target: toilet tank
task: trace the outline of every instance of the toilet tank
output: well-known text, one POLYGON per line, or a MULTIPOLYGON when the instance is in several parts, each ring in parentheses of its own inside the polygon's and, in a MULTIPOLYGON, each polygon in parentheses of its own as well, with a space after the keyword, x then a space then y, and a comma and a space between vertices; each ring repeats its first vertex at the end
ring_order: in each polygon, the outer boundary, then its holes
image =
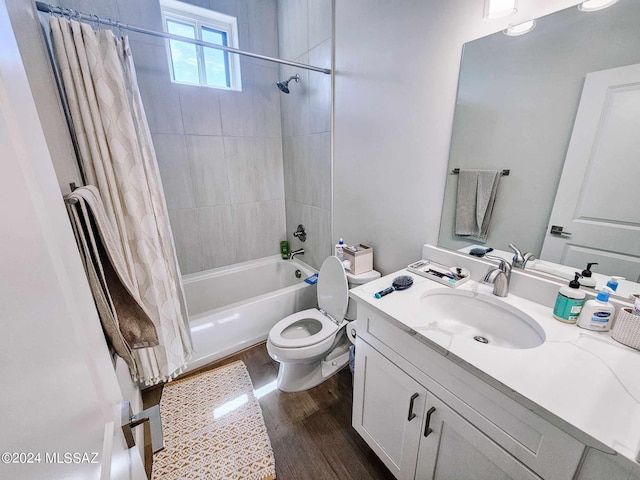
MULTIPOLYGON (((380 272, 373 270, 356 275, 355 275, 347 271, 345 271, 347 278, 349 290, 351 289, 382 277, 381 276, 380 272)), ((347 311, 344 318, 350 321, 357 319, 357 310, 356 312, 357 303, 350 298, 349 297, 347 311)))

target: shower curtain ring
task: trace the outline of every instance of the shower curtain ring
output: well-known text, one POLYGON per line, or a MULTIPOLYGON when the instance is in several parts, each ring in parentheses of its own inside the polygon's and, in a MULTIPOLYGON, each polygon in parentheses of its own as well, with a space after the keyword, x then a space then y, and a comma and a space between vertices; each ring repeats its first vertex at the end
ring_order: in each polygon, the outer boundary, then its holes
POLYGON ((100 21, 99 23, 99 18, 97 14, 94 14, 93 16, 95 19, 94 29, 97 30, 99 29, 100 21))

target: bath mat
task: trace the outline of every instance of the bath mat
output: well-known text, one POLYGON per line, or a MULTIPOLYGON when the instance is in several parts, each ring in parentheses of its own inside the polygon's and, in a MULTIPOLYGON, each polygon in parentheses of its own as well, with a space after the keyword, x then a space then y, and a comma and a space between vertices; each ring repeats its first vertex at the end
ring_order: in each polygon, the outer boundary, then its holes
POLYGON ((275 462, 273 452, 259 404, 253 392, 253 387, 245 365, 241 360, 219 368, 167 384, 163 390, 160 407, 166 449, 154 455, 152 470, 152 480, 211 480, 218 479, 275 480, 275 462))

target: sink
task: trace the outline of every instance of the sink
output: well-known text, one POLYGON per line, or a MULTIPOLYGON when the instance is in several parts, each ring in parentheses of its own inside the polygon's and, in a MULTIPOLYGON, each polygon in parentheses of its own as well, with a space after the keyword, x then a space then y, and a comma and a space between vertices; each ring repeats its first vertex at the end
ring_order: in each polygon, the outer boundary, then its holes
POLYGON ((449 289, 437 289, 426 292, 421 299, 421 313, 426 315, 429 329, 448 332, 457 336, 462 336, 489 346, 517 349, 535 348, 545 342, 546 336, 541 326, 532 318, 522 311, 490 295, 481 294, 469 291, 457 291, 449 289))

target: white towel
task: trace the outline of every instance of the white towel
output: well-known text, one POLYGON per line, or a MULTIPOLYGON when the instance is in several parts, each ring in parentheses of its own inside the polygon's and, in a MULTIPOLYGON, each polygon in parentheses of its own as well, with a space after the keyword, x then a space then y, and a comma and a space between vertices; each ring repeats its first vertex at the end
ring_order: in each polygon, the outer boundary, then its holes
POLYGON ((456 209, 456 216, 455 235, 470 237, 485 242, 488 236, 490 222, 494 207, 500 174, 499 170, 467 170, 461 169, 459 173, 456 209))

